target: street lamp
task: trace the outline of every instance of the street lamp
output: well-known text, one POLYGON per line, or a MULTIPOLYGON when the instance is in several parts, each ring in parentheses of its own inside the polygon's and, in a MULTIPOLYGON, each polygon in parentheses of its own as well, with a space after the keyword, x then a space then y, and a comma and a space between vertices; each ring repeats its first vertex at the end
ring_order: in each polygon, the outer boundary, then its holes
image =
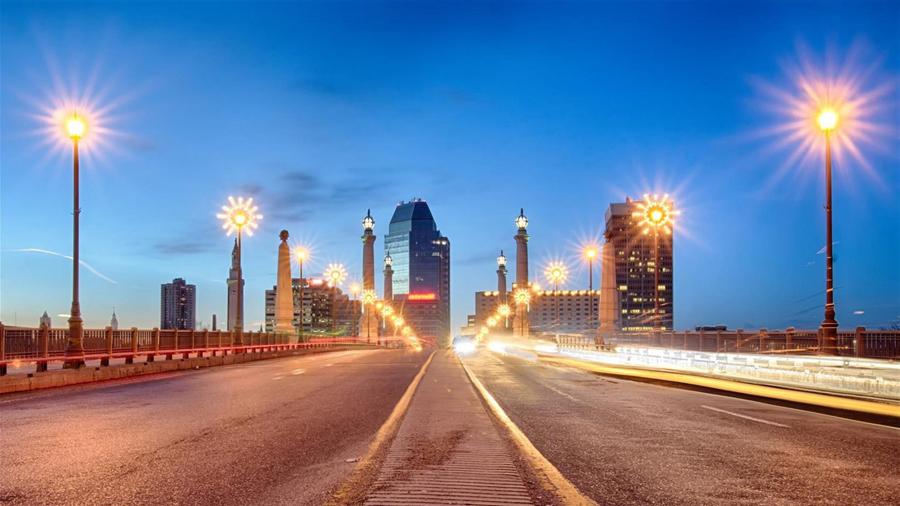
POLYGON ((497 310, 498 314, 505 319, 504 328, 508 330, 509 318, 511 313, 511 309, 509 305, 504 303, 499 306, 497 310))
POLYGON ((654 330, 658 330, 660 317, 659 290, 659 274, 660 270, 659 259, 659 237, 660 231, 671 236, 674 223, 674 218, 677 212, 673 210, 673 206, 668 194, 662 196, 645 194, 644 201, 636 203, 638 210, 633 215, 640 219, 640 224, 643 228, 643 234, 653 233, 654 241, 654 321, 654 330))
POLYGON ((361 286, 357 283, 352 283, 350 286, 350 291, 352 295, 354 298, 358 298, 359 295, 361 291, 361 286))
POLYGON ((308 250, 302 246, 295 246, 293 249, 293 255, 297 260, 299 267, 299 277, 300 281, 299 288, 299 302, 300 324, 298 331, 299 333, 299 340, 302 341, 303 337, 305 321, 305 316, 303 310, 303 292, 305 280, 304 281, 303 269, 304 263, 307 259, 309 255, 308 250))
POLYGON ((825 107, 818 112, 817 121, 820 130, 824 133, 825 145, 826 215, 826 301, 824 309, 824 319, 821 324, 822 343, 819 350, 819 354, 837 354, 836 342, 838 323, 835 318, 835 307, 833 295, 833 250, 832 227, 832 170, 831 135, 837 126, 839 117, 837 112, 832 107, 825 107))
MULTIPOLYGON (((363 310, 364 314, 368 314, 368 310, 365 306, 370 306, 376 304, 376 296, 374 290, 364 290, 362 297, 362 301, 364 308, 363 310)), ((371 342, 370 330, 370 326, 367 318, 366 323, 366 334, 367 342, 371 342)), ((360 286, 356 285, 357 293, 359 292, 359 287, 360 286)))
POLYGON ((558 261, 554 261, 547 265, 544 273, 546 278, 549 283, 553 284, 554 288, 554 293, 556 320, 556 332, 559 333, 560 321, 559 298, 559 294, 558 289, 560 284, 566 282, 568 275, 568 270, 565 264, 558 261))
POLYGON ((348 273, 342 263, 331 263, 326 268, 324 274, 328 286, 332 288, 332 332, 334 332, 336 328, 337 289, 345 279, 348 273))
POLYGON ((245 230, 248 236, 252 236, 254 230, 258 228, 258 223, 263 217, 258 211, 258 207, 253 204, 253 198, 244 199, 244 197, 235 198, 229 195, 227 205, 222 206, 222 212, 216 215, 223 223, 222 228, 226 231, 226 235, 236 234, 237 246, 237 268, 238 272, 237 305, 234 331, 236 332, 235 345, 242 345, 243 319, 243 280, 241 260, 242 254, 242 237, 245 230))
POLYGON ((589 312, 590 316, 588 324, 593 328, 594 324, 593 318, 595 314, 593 308, 593 262, 598 253, 597 247, 592 246, 585 247, 584 254, 585 258, 587 258, 589 266, 589 312))
POLYGON ((69 322, 69 337, 65 353, 67 357, 74 357, 65 361, 64 367, 77 369, 85 365, 84 358, 83 339, 84 335, 83 322, 80 311, 79 290, 79 217, 80 213, 79 200, 79 142, 85 135, 87 128, 84 118, 75 113, 66 120, 66 131, 73 144, 73 263, 72 296, 69 322))

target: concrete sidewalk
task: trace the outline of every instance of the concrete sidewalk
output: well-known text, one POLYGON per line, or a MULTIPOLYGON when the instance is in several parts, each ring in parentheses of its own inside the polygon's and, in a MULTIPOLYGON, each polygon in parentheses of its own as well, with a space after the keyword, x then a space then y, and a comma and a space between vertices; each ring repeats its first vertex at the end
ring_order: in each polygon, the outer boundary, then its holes
POLYGON ((367 505, 423 504, 520 505, 532 504, 528 490, 504 442, 459 362, 452 352, 442 350, 437 352, 418 388, 376 479, 375 485, 365 501, 367 505))

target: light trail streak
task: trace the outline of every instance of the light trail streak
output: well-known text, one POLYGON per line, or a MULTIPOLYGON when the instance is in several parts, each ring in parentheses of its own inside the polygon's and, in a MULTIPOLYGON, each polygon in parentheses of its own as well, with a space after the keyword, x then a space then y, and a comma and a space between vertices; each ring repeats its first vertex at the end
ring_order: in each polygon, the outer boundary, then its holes
MULTIPOLYGON (((9 251, 27 253, 38 253, 63 258, 72 261, 74 257, 49 250, 37 248, 22 248, 20 249, 14 249, 9 251)), ((79 264, 84 267, 90 272, 100 278, 112 284, 118 284, 118 282, 101 273, 95 268, 83 260, 79 260, 79 264)))

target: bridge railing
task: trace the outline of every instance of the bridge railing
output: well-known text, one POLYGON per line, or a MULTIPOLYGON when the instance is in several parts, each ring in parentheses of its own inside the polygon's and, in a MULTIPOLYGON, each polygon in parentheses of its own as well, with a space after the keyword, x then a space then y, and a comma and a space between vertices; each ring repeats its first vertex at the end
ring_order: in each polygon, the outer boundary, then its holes
MULTIPOLYGON (((234 353, 330 347, 351 344, 366 344, 366 340, 355 337, 337 337, 313 338, 299 343, 296 335, 283 333, 246 331, 241 333, 238 346, 238 332, 224 331, 161 329, 125 329, 115 330, 108 327, 104 329, 85 329, 82 343, 84 360, 100 360, 101 366, 107 366, 112 358, 124 358, 126 363, 132 363, 135 357, 142 356, 151 362, 159 354, 170 360, 173 355, 180 354, 185 358, 192 354, 201 357, 208 353, 212 355, 234 353)), ((0 324, 0 375, 5 375, 9 364, 18 363, 35 363, 37 372, 46 371, 49 363, 65 361, 69 335, 69 329, 11 327, 0 324)))
MULTIPOLYGON (((821 336, 817 330, 802 330, 788 328, 784 330, 772 330, 762 329, 751 331, 738 330, 732 331, 682 331, 631 333, 618 333, 607 335, 601 341, 597 336, 582 334, 560 334, 558 338, 560 348, 585 349, 596 348, 602 344, 609 345, 621 344, 654 346, 695 351, 732 353, 797 354, 815 354, 820 348, 821 336)), ((869 330, 858 326, 853 332, 842 331, 837 334, 837 355, 865 358, 900 359, 900 330, 869 330)))

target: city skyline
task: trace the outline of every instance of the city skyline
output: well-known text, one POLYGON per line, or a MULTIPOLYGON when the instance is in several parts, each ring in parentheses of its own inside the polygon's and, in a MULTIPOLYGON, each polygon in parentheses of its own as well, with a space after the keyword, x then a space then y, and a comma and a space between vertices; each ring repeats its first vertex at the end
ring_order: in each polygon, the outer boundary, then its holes
MULTIPOLYGON (((707 23, 703 36, 724 36, 722 48, 696 62, 704 37, 675 37, 689 22, 669 7, 674 26, 654 34, 641 24, 655 19, 622 5, 625 27, 600 36, 594 22, 569 20, 570 35, 541 23, 539 8, 488 13, 473 7, 440 22, 440 12, 368 7, 367 14, 406 17, 424 28, 399 30, 403 36, 426 44, 425 49, 397 48, 408 40, 318 6, 283 6, 304 20, 316 19, 320 26, 305 36, 284 32, 286 25, 271 15, 253 14, 274 33, 240 47, 211 45, 227 31, 240 39, 261 30, 237 26, 247 7, 225 7, 205 29, 190 6, 177 6, 184 21, 136 27, 147 7, 81 8, 4 4, 1 56, 6 63, 2 84, 2 201, 0 321, 32 326, 45 309, 55 320, 69 309, 69 262, 53 254, 70 255, 68 152, 49 152, 37 115, 56 91, 83 94, 110 110, 106 145, 86 153, 83 164, 82 259, 93 269, 82 274, 82 311, 87 327, 104 327, 114 305, 123 326, 154 327, 160 283, 182 276, 198 285, 197 318, 206 323, 214 312, 224 327, 232 240, 219 233, 215 210, 228 195, 254 196, 266 218, 257 234, 243 243, 246 328, 255 329, 264 317, 264 291, 274 283, 279 229, 290 229, 293 242, 312 248, 308 274, 317 274, 330 262, 343 262, 359 282, 358 217, 368 207, 379 224, 388 224, 393 202, 422 196, 441 218, 441 231, 454 240, 452 327, 457 329, 474 310, 471 293, 493 288, 496 251, 513 251, 513 220, 521 206, 528 211, 532 273, 554 258, 568 262, 571 288, 587 288, 586 266, 579 256, 583 242, 599 242, 607 205, 648 192, 671 192, 684 213, 677 228, 675 328, 721 323, 733 327, 817 327, 821 317, 823 256, 821 160, 800 158, 784 173, 792 152, 768 140, 746 140, 777 121, 755 105, 766 96, 751 84, 757 79, 788 87, 783 61, 804 60, 798 39, 818 62, 831 47, 863 68, 880 61, 875 78, 896 79, 900 46, 877 4, 863 4, 853 16, 825 8, 813 14, 791 5, 776 8, 790 23, 756 35, 739 26, 729 37, 707 23), (587 51, 621 43, 636 33, 643 40, 634 50, 663 53, 645 63, 627 63, 612 53, 587 51), (321 20, 331 20, 371 43, 370 49, 346 45, 324 33, 321 20), (376 59, 398 75, 380 76, 375 65, 352 67, 387 50, 401 55, 405 66, 376 59), (150 70, 129 65, 130 50, 148 62, 163 62, 171 77, 158 81, 150 70), (167 36, 183 36, 200 29, 210 38, 175 51, 167 36), (82 23, 91 17, 102 36, 84 40, 82 23), (678 69, 665 89, 647 80, 678 69), (545 45, 530 44, 527 31, 546 36, 545 45), (736 65, 727 62, 752 47, 756 52, 736 65), (330 50, 292 51, 320 42, 330 50), (487 69, 506 62, 502 78, 487 69), (193 66, 188 58, 203 55, 211 60, 193 66), (118 75, 118 65, 135 74, 127 79, 118 75), (523 64, 537 60, 539 72, 523 64)), ((886 326, 900 319, 900 268, 892 260, 900 248, 900 207, 893 194, 899 185, 895 136, 866 151, 867 168, 851 157, 836 167, 836 296, 840 326, 886 326)), ((742 16, 758 22, 776 7, 742 7, 742 16)), ((599 15, 611 7, 568 6, 599 15)), ((735 15, 725 7, 710 10, 709 17, 735 15)), ((887 100, 884 114, 896 116, 896 101, 887 100)))

